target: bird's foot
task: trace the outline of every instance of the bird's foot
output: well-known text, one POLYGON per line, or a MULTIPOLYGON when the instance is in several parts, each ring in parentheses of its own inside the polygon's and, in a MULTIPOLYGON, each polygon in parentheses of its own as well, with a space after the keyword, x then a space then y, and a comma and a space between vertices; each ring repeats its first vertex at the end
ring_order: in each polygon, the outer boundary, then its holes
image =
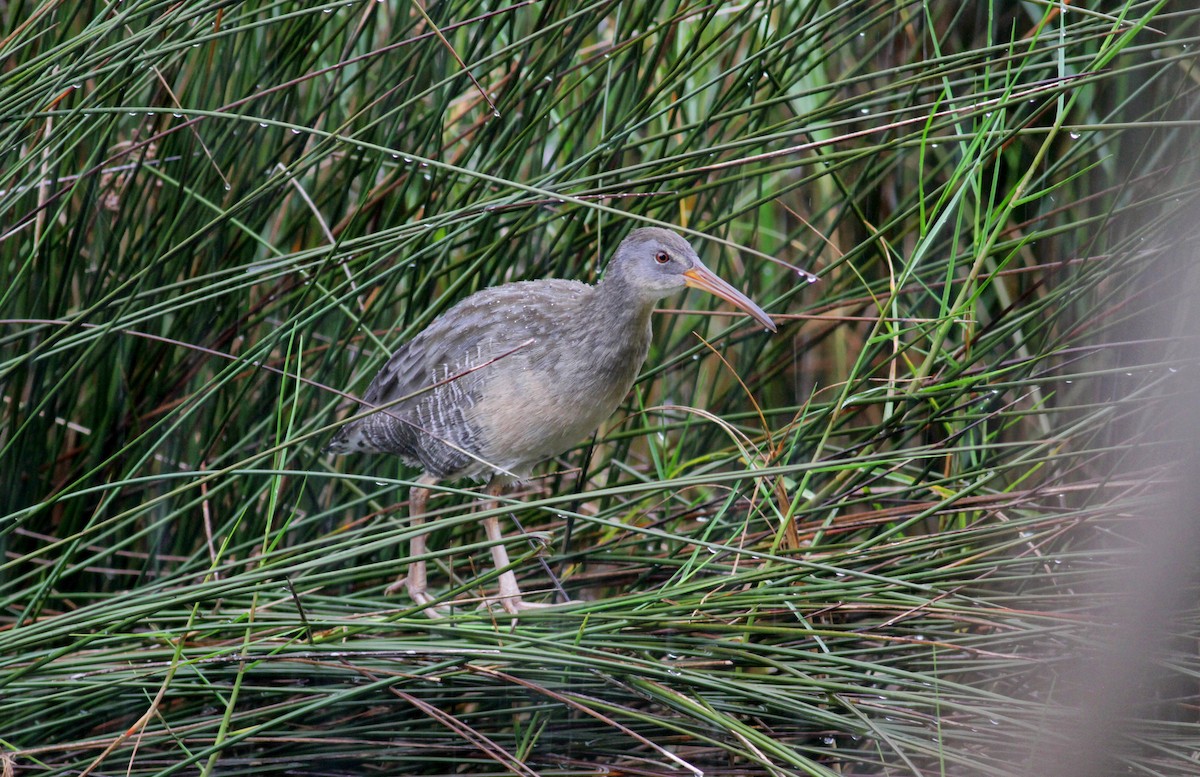
MULTIPOLYGON (((553 607, 560 603, 548 602, 532 602, 524 600, 522 592, 516 584, 515 577, 511 576, 511 572, 507 572, 501 575, 499 591, 493 596, 485 597, 482 601, 480 606, 489 608, 498 605, 512 615, 516 615, 523 611, 553 607)), ((570 604, 570 600, 564 603, 570 604)))
POLYGON ((509 563, 507 556, 503 550, 503 545, 498 544, 493 547, 493 558, 498 569, 505 569, 499 576, 498 594, 483 599, 481 607, 489 607, 498 604, 506 611, 513 615, 518 615, 520 611, 553 607, 555 603, 538 603, 525 601, 515 575, 511 569, 506 569, 509 563))
POLYGON ((519 594, 515 596, 506 596, 502 594, 492 597, 484 598, 480 605, 481 609, 490 608, 496 605, 500 606, 511 615, 518 615, 523 611, 553 607, 555 603, 530 602, 523 599, 519 594))
POLYGON ((385 588, 385 595, 394 595, 402 589, 406 589, 409 596, 420 609, 431 617, 440 617, 444 614, 435 597, 428 593, 425 587, 414 585, 410 577, 402 576, 385 588))
POLYGON ((385 588, 384 593, 389 596, 394 595, 402 589, 406 587, 407 581, 406 576, 401 576, 385 588))

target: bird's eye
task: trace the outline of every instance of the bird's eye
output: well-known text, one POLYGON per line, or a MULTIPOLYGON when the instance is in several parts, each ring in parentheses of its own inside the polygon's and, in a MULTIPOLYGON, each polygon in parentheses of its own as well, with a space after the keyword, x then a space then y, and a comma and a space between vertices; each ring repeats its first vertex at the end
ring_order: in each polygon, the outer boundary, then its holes
POLYGON ((666 252, 661 250, 655 253, 655 261, 659 264, 665 264, 669 263, 670 259, 670 255, 666 252))

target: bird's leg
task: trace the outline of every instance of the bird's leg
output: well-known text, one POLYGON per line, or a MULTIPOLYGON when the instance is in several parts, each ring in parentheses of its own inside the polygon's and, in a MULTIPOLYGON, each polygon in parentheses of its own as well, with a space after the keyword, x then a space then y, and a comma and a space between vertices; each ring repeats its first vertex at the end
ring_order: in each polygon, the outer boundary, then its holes
MULTIPOLYGON (((422 557, 426 552, 426 533, 419 532, 410 539, 409 555, 411 559, 406 574, 401 576, 386 589, 387 594, 395 593, 402 587, 406 588, 411 599, 418 605, 431 605, 436 599, 427 593, 426 562, 422 557)), ((429 476, 422 476, 410 490, 410 520, 413 528, 419 528, 423 525, 426 506, 430 492, 427 486, 436 483, 436 479, 429 476)), ((427 612, 434 615, 439 614, 434 607, 428 607, 427 612)))
MULTIPOLYGON (((498 517, 493 515, 483 518, 483 524, 488 540, 492 543, 490 548, 494 566, 501 571, 499 578, 499 593, 497 597, 487 600, 489 604, 498 601, 505 610, 512 614, 516 614, 523 609, 532 609, 551 605, 524 601, 514 572, 509 568, 510 562, 504 543, 498 517)), ((484 510, 491 510, 498 506, 499 502, 496 498, 503 490, 503 484, 492 482, 487 486, 487 493, 491 498, 484 505, 484 510)))

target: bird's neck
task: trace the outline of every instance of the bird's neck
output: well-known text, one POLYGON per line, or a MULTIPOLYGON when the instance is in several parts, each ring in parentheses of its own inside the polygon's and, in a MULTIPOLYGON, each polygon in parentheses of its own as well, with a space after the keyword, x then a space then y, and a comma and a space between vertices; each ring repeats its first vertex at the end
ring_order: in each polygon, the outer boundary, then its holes
POLYGON ((607 277, 593 287, 591 298, 581 311, 580 324, 591 334, 592 342, 603 342, 605 347, 595 352, 596 357, 611 362, 632 363, 634 372, 638 371, 648 352, 651 334, 651 315, 658 300, 645 298, 618 277, 607 277))
POLYGON ((607 330, 621 332, 649 331, 651 315, 659 299, 648 297, 623 278, 606 276, 594 287, 593 300, 589 308, 593 318, 593 325, 607 330))

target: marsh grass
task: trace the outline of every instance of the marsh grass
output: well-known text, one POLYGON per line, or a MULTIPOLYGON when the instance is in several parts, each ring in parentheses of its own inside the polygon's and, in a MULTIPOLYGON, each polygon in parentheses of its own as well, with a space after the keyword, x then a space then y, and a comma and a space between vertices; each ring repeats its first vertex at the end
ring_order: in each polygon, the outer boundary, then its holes
MULTIPOLYGON (((1196 364, 1183 347, 1197 225, 1197 14, 1185 3, 815 3, 179 3, 175 2, 0 4, 0 414, 0 743, 19 774, 596 774, 1026 774, 1041 746, 1064 748, 1063 673, 1092 650, 1141 515, 1167 484, 1136 455, 1174 431, 1153 421, 1160 400, 1193 388, 1196 364), (399 570, 408 538, 406 488, 416 474, 388 458, 326 458, 318 451, 393 348, 469 292, 506 281, 550 276, 594 280, 623 233, 645 222, 686 228, 707 263, 756 298, 782 326, 770 337, 702 294, 664 303, 644 375, 623 409, 590 440, 551 463, 504 507, 547 545, 510 540, 523 588, 550 602, 557 579, 575 604, 525 615, 516 624, 471 604, 493 582, 470 483, 439 487, 429 519, 434 585, 455 610, 437 621, 383 591, 399 570)), ((1115 774, 1196 773, 1195 601, 1174 620, 1158 683, 1135 701, 1115 774)))

